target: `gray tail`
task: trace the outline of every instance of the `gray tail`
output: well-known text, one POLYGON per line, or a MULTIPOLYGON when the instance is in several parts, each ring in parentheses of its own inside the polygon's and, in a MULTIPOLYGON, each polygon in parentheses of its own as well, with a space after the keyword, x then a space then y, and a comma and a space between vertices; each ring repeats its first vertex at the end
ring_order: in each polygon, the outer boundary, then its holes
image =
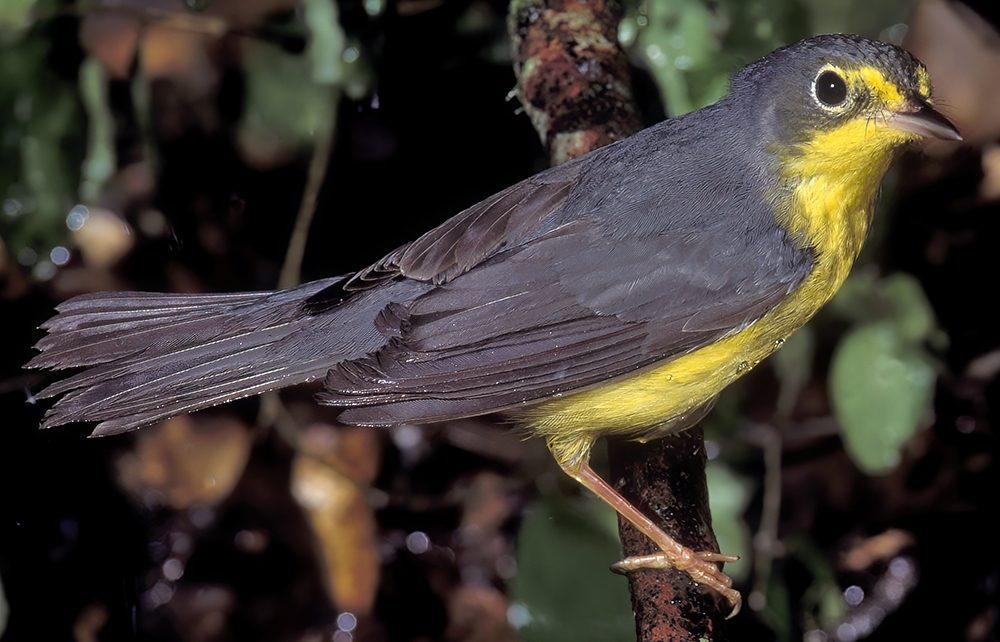
POLYGON ((35 347, 41 351, 26 367, 55 369, 80 368, 84 369, 45 388, 38 397, 62 396, 43 418, 43 428, 76 422, 100 422, 91 436, 114 434, 138 428, 169 417, 213 406, 221 403, 323 377, 332 364, 375 350, 384 340, 370 322, 379 305, 344 305, 344 313, 335 310, 313 315, 306 304, 310 297, 343 279, 333 278, 282 291, 215 295, 171 295, 129 292, 90 294, 71 299, 57 307, 58 314, 41 327, 49 332, 35 347), (369 315, 365 324, 358 315, 369 315))

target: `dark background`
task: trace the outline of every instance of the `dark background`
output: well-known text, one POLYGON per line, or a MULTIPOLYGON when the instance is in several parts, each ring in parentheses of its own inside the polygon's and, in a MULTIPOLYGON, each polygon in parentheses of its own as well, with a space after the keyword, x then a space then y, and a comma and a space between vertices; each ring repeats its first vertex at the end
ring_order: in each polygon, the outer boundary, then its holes
MULTIPOLYGON (((41 278, 16 260, 17 221, 4 221, 2 405, 0 444, 0 575, 10 614, 3 640, 119 639, 291 640, 348 639, 324 590, 314 535, 287 487, 300 448, 275 429, 255 428, 257 405, 252 399, 207 416, 235 420, 249 436, 249 461, 230 495, 178 509, 123 491, 121 459, 138 448, 136 435, 87 441, 87 426, 37 431, 44 406, 24 403, 50 376, 21 370, 55 304, 74 293, 111 287, 167 291, 236 291, 274 288, 306 180, 309 145, 266 163, 248 163, 235 141, 249 93, 242 49, 248 39, 276 43, 290 56, 301 55, 306 33, 293 4, 255 2, 239 8, 220 2, 207 10, 229 18, 232 29, 207 47, 218 79, 204 97, 194 101, 180 74, 151 79, 149 109, 137 105, 130 75, 107 83, 118 170, 152 157, 143 140, 143 113, 151 117, 156 162, 153 188, 130 190, 126 181, 104 185, 102 203, 133 226, 134 247, 107 268, 90 266, 78 252, 55 276, 41 278), (161 578, 165 552, 186 536, 190 541, 172 599, 154 609, 142 598, 161 578), (169 223, 164 234, 142 233, 138 217, 152 207, 169 223), (238 532, 266 532, 268 544, 262 551, 233 545, 238 532)), ((887 607, 870 639, 997 640, 998 532, 997 366, 970 373, 969 365, 1000 347, 1000 324, 996 323, 998 203, 982 197, 982 147, 997 134, 987 132, 963 150, 903 159, 883 215, 886 223, 865 261, 881 274, 902 270, 919 278, 948 342, 927 347, 939 365, 933 419, 922 424, 896 471, 866 476, 852 463, 835 432, 803 429, 830 415, 824 379, 831 352, 848 322, 834 316, 818 319, 817 356, 784 443, 781 529, 787 553, 777 555, 768 603, 786 606, 761 613, 748 608, 731 623, 730 639, 801 639, 806 632, 848 635, 857 612, 824 603, 854 584, 873 597, 879 581, 891 575, 891 560, 906 558, 915 570, 898 606, 887 607), (843 556, 891 529, 908 534, 894 550, 859 569, 845 570, 843 556)), ((509 61, 490 53, 503 49, 505 5, 501 2, 391 3, 375 18, 351 0, 339 4, 341 25, 368 65, 365 91, 338 97, 334 145, 302 269, 303 281, 348 272, 368 264, 463 208, 545 167, 537 136, 507 94, 515 85, 509 61), (474 30, 462 26, 472 6, 484 17, 474 30)), ((545 458, 540 446, 485 424, 461 428, 494 444, 480 448, 462 448, 449 427, 430 427, 411 448, 385 433, 377 436, 379 470, 370 485, 390 498, 376 505, 383 565, 377 602, 352 635, 371 640, 513 639, 506 625, 509 578, 495 561, 514 554, 523 571, 527 542, 514 546, 520 524, 546 511, 570 513, 568 531, 601 530, 551 496, 576 493, 545 458), (456 541, 456 529, 473 509, 456 496, 488 473, 507 480, 493 496, 506 503, 495 532, 503 551, 480 554, 456 541), (459 596, 468 586, 481 587, 499 604, 473 623, 462 622, 459 596), (401 538, 419 530, 436 546, 428 555, 409 551, 401 538), (467 568, 493 569, 473 578, 467 568)), ((780 382, 764 367, 723 404, 715 441, 740 479, 760 480, 767 470, 751 426, 773 421, 780 382)), ((70 4, 41 4, 38 18, 6 48, 45 43, 44 72, 72 87, 89 50, 78 35, 89 14, 70 4)), ((562 621, 520 629, 524 639, 628 639, 628 626, 607 632, 587 620, 594 613, 567 611, 562 621)), ((663 117, 654 79, 637 55, 636 94, 649 123, 663 117)), ((301 390, 285 398, 305 424, 331 421, 301 390)), ((79 164, 86 141, 86 118, 62 139, 68 166, 79 164)), ((760 525, 761 485, 752 481, 742 519, 751 532, 760 525)), ((736 25, 721 41, 734 60, 748 61, 736 25)), ((41 256, 66 233, 63 225, 32 238, 41 256)), ((810 5, 785 3, 805 33, 810 5)), ((16 174, 16 157, 7 143, 4 170, 16 174)), ((564 554, 557 532, 543 557, 564 554)), ((530 588, 509 599, 532 609, 530 588)), ((553 580, 561 594, 589 588, 553 580)), ((611 587, 624 607, 622 583, 611 587)), ((747 595, 753 576, 740 584, 747 595)))

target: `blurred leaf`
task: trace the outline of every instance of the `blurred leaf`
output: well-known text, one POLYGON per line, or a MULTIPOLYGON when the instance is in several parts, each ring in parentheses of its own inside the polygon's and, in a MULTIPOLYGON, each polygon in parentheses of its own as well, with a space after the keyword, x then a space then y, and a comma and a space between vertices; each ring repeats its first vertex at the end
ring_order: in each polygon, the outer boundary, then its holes
POLYGON ((78 206, 71 210, 71 216, 79 216, 80 223, 74 222, 72 236, 86 266, 108 269, 130 253, 135 245, 136 238, 131 228, 125 220, 110 210, 99 207, 89 208, 78 206))
POLYGON ((911 275, 899 272, 878 279, 872 270, 862 270, 851 276, 830 303, 829 311, 843 318, 856 323, 890 319, 899 325, 899 330, 906 341, 916 344, 927 342, 940 350, 948 345, 948 337, 938 326, 935 313, 919 281, 911 275))
POLYGON ((922 342, 928 339, 936 329, 936 320, 934 312, 919 281, 909 274, 898 272, 885 277, 881 284, 886 298, 891 302, 893 315, 897 323, 903 340, 916 343, 922 342))
POLYGON ((731 75, 747 62, 756 59, 777 47, 810 35, 808 14, 801 0, 730 0, 714 3, 703 0, 646 0, 638 5, 636 15, 630 15, 620 27, 620 37, 627 46, 634 41, 637 54, 645 63, 658 82, 669 113, 675 116, 712 103, 727 92, 731 75))
POLYGON ((874 7, 862 0, 832 3, 821 0, 723 0, 715 3, 705 0, 640 0, 619 27, 619 37, 624 45, 632 47, 656 79, 669 115, 678 115, 712 103, 727 92, 731 75, 746 63, 757 59, 776 48, 819 33, 851 32, 890 38, 898 35, 914 4, 913 0, 891 0, 874 7))
POLYGON ((34 21, 34 16, 37 0, 3 0, 0 4, 0 46, 15 40, 31 27, 34 21))
POLYGON ((6 600, 3 588, 2 577, 0 577, 0 636, 2 636, 5 630, 9 616, 9 606, 6 600))
POLYGON ((737 582, 747 578, 751 569, 750 554, 752 549, 750 532, 743 518, 751 495, 752 483, 736 474, 726 465, 715 462, 709 462, 706 470, 712 519, 712 525, 722 553, 740 555, 741 561, 734 564, 727 564, 724 571, 737 582))
POLYGON ((847 279, 824 310, 848 321, 855 322, 869 321, 885 313, 873 309, 877 304, 873 297, 877 273, 869 269, 860 269, 853 272, 847 279))
POLYGON ((211 4, 213 0, 184 0, 184 4, 188 9, 192 11, 199 12, 204 10, 208 8, 211 4))
POLYGON ((247 84, 245 108, 239 131, 240 148, 247 160, 258 167, 272 166, 285 161, 301 147, 311 143, 318 131, 332 126, 335 116, 337 93, 330 85, 314 83, 313 66, 308 56, 290 54, 273 45, 255 40, 246 40, 244 44, 244 64, 247 84))
POLYGON ((900 460, 899 450, 915 433, 930 412, 935 379, 935 370, 918 346, 907 341, 899 322, 886 320, 859 326, 843 338, 834 356, 830 378, 830 391, 835 413, 842 427, 846 449, 860 468, 870 474, 884 473, 896 466, 900 460))
POLYGON ((309 0, 305 5, 305 20, 311 37, 305 55, 290 53, 257 39, 244 42, 244 65, 247 75, 247 93, 241 135, 263 136, 278 140, 273 143, 294 146, 311 143, 318 130, 329 128, 334 121, 337 95, 330 89, 342 81, 343 65, 344 35, 337 22, 336 6, 329 0, 309 0))
POLYGON ((380 561, 378 547, 378 527, 364 487, 343 474, 322 458, 300 454, 292 462, 290 484, 292 495, 305 513, 321 554, 324 583, 336 608, 361 615, 367 615, 372 611, 378 589, 380 561))
POLYGON ((780 642, 789 642, 793 639, 792 632, 792 623, 793 619, 789 600, 788 589, 786 580, 781 574, 771 572, 766 589, 766 606, 760 613, 761 617, 775 634, 776 639, 780 642))
POLYGON ((740 55, 740 65, 756 59, 778 47, 789 44, 812 34, 809 10, 803 0, 726 0, 725 5, 732 26, 726 36, 726 49, 740 55))
POLYGON ((716 95, 694 96, 685 71, 694 68, 703 68, 716 58, 720 47, 715 34, 725 29, 724 22, 700 0, 650 0, 645 18, 646 26, 639 34, 637 42, 638 48, 660 86, 668 111, 672 116, 686 113, 715 100, 725 92, 724 85, 716 95))
POLYGON ((806 325, 786 340, 781 348, 771 358, 775 373, 780 385, 780 389, 777 404, 777 412, 780 418, 787 419, 791 414, 799 395, 811 379, 815 344, 815 332, 811 325, 806 325))
POLYGON ((621 551, 616 532, 611 525, 615 519, 613 511, 602 502, 592 498, 575 501, 543 497, 532 506, 518 534, 517 553, 517 573, 511 583, 511 592, 527 624, 518 631, 524 642, 606 642, 635 640, 634 621, 628 596, 627 579, 609 572, 609 566, 620 559, 621 551))
POLYGON ((840 587, 837 582, 832 564, 814 542, 802 534, 785 540, 790 553, 806 566, 813 578, 813 582, 802 596, 803 609, 808 616, 813 613, 816 621, 809 624, 819 628, 825 628, 842 620, 847 610, 840 587))
POLYGON ((82 101, 88 117, 88 136, 87 155, 82 165, 81 178, 79 193, 81 200, 86 203, 91 203, 96 199, 105 183, 113 174, 116 168, 116 159, 114 133, 114 120, 110 108, 108 97, 108 80, 102 64, 97 58, 89 57, 80 65, 80 90, 82 101))
POLYGON ((899 448, 916 433, 922 420, 930 415, 936 364, 923 347, 926 342, 939 347, 947 343, 947 337, 938 327, 933 310, 918 281, 906 273, 897 273, 878 279, 870 270, 851 276, 831 303, 832 312, 855 323, 856 327, 842 339, 831 365, 830 390, 835 413, 843 428, 846 448, 858 466, 870 474, 884 473, 899 462, 899 448))
POLYGON ((182 415, 139 431, 133 450, 122 454, 116 461, 119 485, 141 503, 153 492, 163 497, 168 505, 179 511, 199 505, 213 505, 228 497, 242 475, 249 457, 250 439, 248 429, 243 423, 225 416, 194 416, 182 415))
POLYGON ((304 0, 304 19, 311 35, 307 52, 312 65, 312 79, 319 84, 335 84, 341 82, 343 74, 342 63, 342 56, 345 46, 345 36, 338 22, 337 8, 332 0, 304 0))
POLYGON ((915 4, 915 0, 883 0, 879 2, 872 2, 868 0, 841 0, 837 2, 830 2, 826 0, 804 0, 812 16, 811 27, 813 33, 827 33, 842 32, 857 33, 874 36, 898 23, 903 23, 907 21, 915 4))
POLYGON ((4 47, 0 56, 0 112, 14 116, 0 121, 0 197, 3 201, 3 214, 0 218, 0 231, 11 253, 25 265, 38 269, 53 265, 46 258, 52 248, 65 243, 68 231, 65 225, 65 217, 75 202, 83 148, 83 119, 75 87, 49 71, 46 61, 50 46, 43 35, 33 33, 14 45, 4 47))

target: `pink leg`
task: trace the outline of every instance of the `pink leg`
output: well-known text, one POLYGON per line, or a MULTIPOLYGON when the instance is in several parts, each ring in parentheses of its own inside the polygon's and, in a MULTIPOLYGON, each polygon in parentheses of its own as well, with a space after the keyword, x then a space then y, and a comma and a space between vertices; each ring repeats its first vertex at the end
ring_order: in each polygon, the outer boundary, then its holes
POLYGON ((587 463, 577 470, 563 468, 571 476, 610 505, 662 549, 660 553, 642 556, 630 557, 614 565, 615 570, 628 571, 640 568, 672 568, 686 573, 696 582, 714 589, 723 595, 733 607, 730 618, 740 610, 742 600, 739 592, 732 588, 732 580, 716 567, 716 562, 734 562, 738 560, 737 556, 704 551, 695 552, 677 542, 631 504, 590 468, 587 463))

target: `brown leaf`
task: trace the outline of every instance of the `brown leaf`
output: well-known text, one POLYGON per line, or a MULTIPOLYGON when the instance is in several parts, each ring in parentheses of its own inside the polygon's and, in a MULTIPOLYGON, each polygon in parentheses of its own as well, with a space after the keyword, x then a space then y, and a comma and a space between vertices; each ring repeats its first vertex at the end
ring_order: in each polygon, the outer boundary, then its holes
POLYGON ((363 616, 372 612, 378 586, 380 561, 377 543, 377 527, 373 511, 367 499, 367 486, 374 478, 377 469, 378 455, 376 438, 370 429, 336 429, 330 426, 317 424, 304 431, 299 455, 293 461, 291 473, 291 488, 293 496, 305 512, 318 544, 325 570, 324 576, 333 604, 337 609, 363 616))
POLYGON ((196 420, 189 416, 180 416, 142 430, 136 442, 134 450, 121 456, 117 462, 119 484, 139 501, 144 501, 151 490, 161 494, 167 504, 178 510, 197 505, 213 505, 229 495, 242 474, 249 455, 250 443, 249 432, 240 421, 227 417, 200 417, 196 420))

